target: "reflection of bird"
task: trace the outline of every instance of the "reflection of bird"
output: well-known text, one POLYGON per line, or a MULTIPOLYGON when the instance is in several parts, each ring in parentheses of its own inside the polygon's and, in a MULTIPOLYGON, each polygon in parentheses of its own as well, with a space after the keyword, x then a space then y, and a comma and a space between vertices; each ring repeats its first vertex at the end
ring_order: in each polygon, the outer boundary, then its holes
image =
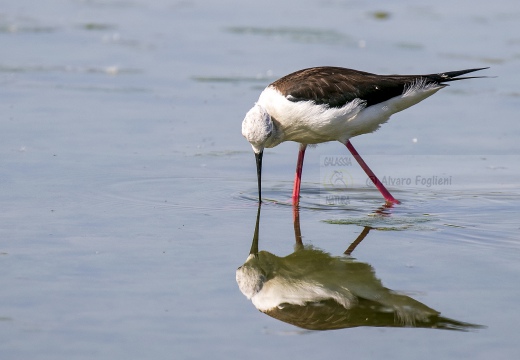
POLYGON ((460 76, 483 68, 424 75, 379 75, 338 67, 317 67, 298 71, 281 78, 269 85, 261 94, 258 101, 246 115, 242 125, 242 133, 251 144, 256 157, 259 199, 261 202, 261 173, 263 152, 264 148, 272 148, 285 141, 294 141, 300 143, 292 200, 295 205, 299 202, 301 175, 306 145, 338 140, 346 146, 382 194, 388 204, 398 202, 386 189, 356 151, 348 139, 355 136, 376 131, 391 115, 414 105, 446 86, 446 82, 471 78, 460 76))
MULTIPOLYGON (((467 330, 478 326, 441 317, 439 312, 409 297, 395 292, 383 286, 381 282, 375 275, 374 269, 368 264, 360 262, 349 256, 335 257, 311 246, 302 246, 299 228, 299 215, 295 214, 295 232, 297 243, 296 252, 284 257, 279 257, 266 251, 258 251, 258 230, 260 210, 259 206, 253 243, 250 254, 245 264, 238 268, 236 275, 237 282, 242 293, 251 300, 257 309, 272 317, 306 329, 317 330, 335 329, 360 326, 409 326, 448 329, 467 330)), ((354 249, 350 246, 346 253, 350 253, 354 249)), ((356 245, 363 239, 357 238, 356 245)), ((363 237, 369 232, 366 228, 363 237)))

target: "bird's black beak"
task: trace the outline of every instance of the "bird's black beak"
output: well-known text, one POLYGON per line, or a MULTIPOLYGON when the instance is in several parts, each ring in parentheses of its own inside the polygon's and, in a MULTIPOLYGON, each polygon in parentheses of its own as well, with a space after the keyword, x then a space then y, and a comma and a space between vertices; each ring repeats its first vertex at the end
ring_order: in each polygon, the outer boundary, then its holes
POLYGON ((263 150, 258 153, 255 152, 256 163, 257 167, 257 171, 258 189, 258 200, 260 204, 261 202, 261 182, 262 164, 263 150))

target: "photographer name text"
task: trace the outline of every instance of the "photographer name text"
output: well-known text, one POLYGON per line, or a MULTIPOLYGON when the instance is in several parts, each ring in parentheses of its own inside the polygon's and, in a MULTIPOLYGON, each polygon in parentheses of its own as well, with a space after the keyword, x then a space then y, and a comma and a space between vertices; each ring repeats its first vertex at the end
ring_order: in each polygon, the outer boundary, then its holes
MULTIPOLYGON (((383 185, 390 186, 411 186, 411 185, 428 187, 437 186, 448 186, 452 185, 452 176, 438 176, 434 175, 425 177, 420 175, 413 177, 400 177, 384 176, 379 180, 383 185)), ((373 181, 369 178, 367 178, 367 185, 373 186, 373 181)))

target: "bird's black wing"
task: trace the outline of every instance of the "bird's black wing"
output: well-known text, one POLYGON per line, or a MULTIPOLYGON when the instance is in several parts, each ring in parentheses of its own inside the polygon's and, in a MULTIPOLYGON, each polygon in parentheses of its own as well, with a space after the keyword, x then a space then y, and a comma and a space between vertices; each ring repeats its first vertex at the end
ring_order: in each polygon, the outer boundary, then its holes
POLYGON ((363 100, 367 107, 385 101, 402 94, 406 88, 418 81, 423 81, 424 85, 433 83, 441 85, 445 82, 470 78, 472 77, 457 78, 458 76, 482 69, 473 69, 426 75, 379 75, 356 70, 337 67, 316 67, 297 71, 285 76, 270 84, 279 91, 289 100, 294 102, 305 101, 312 101, 317 104, 323 104, 332 107, 340 107, 357 98, 363 100))

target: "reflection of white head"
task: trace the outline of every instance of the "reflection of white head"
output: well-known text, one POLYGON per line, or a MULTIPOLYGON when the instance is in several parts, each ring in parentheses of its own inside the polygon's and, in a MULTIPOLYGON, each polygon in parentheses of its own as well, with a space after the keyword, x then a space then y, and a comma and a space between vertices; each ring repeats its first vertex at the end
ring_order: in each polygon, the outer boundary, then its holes
POLYGON ((236 280, 239 287, 244 296, 250 299, 259 292, 262 288, 266 280, 266 276, 262 273, 261 269, 255 266, 248 265, 247 262, 243 266, 239 267, 236 272, 236 280))
POLYGON ((256 104, 247 113, 242 123, 242 134, 251 144, 255 153, 259 153, 263 151, 266 142, 273 132, 273 123, 270 115, 261 105, 256 104))

